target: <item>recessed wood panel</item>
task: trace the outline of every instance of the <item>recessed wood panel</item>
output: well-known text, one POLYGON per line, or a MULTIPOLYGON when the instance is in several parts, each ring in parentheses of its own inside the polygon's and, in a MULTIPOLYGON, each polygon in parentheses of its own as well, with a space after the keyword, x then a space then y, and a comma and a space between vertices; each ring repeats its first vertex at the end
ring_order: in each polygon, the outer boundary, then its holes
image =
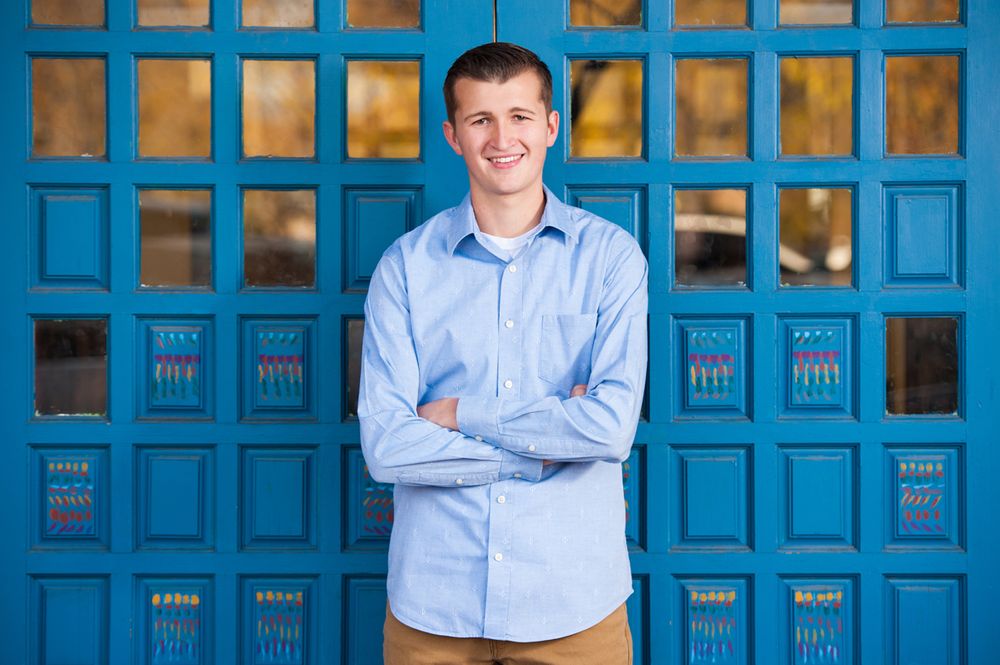
POLYGON ((386 615, 387 599, 386 578, 378 576, 346 576, 343 581, 344 586, 343 593, 344 602, 343 613, 345 620, 344 632, 345 637, 342 649, 343 663, 382 663, 383 633, 383 622, 386 615))
POLYGON ((205 665, 214 662, 215 607, 213 601, 213 585, 210 577, 143 577, 136 578, 135 605, 138 620, 133 623, 136 638, 139 665, 205 665))
POLYGON ((242 450, 241 480, 242 546, 248 549, 311 549, 316 547, 316 520, 317 516, 316 493, 316 450, 312 448, 269 448, 247 447, 242 450))
POLYGON ((109 215, 108 190, 103 187, 88 188, 64 187, 31 188, 30 239, 31 287, 48 289, 107 289, 109 285, 109 215))
POLYGON ((240 621, 241 637, 239 662, 251 665, 271 665, 278 662, 287 665, 307 665, 318 662, 319 620, 317 613, 319 605, 317 578, 312 577, 248 576, 240 579, 240 621))
POLYGON ((31 516, 31 549, 36 550, 66 549, 75 550, 108 550, 110 543, 110 505, 112 501, 110 491, 108 455, 106 447, 65 447, 33 446, 31 452, 30 512, 31 516))
POLYGON ((943 576, 923 577, 889 576, 885 578, 885 606, 884 661, 887 665, 959 665, 966 662, 964 657, 966 628, 965 581, 963 577, 943 576))
POLYGON ((315 418, 316 398, 313 394, 316 388, 316 319, 242 319, 243 383, 243 419, 248 420, 285 420, 292 419, 311 420, 315 418))
POLYGON ((578 207, 620 226, 635 238, 644 252, 648 252, 648 234, 646 200, 646 188, 641 186, 629 187, 602 187, 568 186, 567 191, 566 203, 578 207))
POLYGON ((811 665, 815 663, 827 663, 833 665, 853 665, 858 662, 858 645, 856 641, 858 616, 857 578, 796 577, 783 578, 780 594, 780 602, 784 618, 781 633, 782 646, 778 662, 788 665, 811 665))
POLYGON ((886 548, 892 550, 960 549, 964 546, 965 494, 965 473, 963 461, 963 448, 959 446, 887 446, 885 460, 885 489, 884 498, 886 534, 886 548))
POLYGON ((747 395, 747 380, 749 365, 746 350, 749 346, 746 338, 747 318, 709 319, 686 318, 675 320, 675 348, 679 350, 678 366, 681 370, 677 378, 675 414, 677 418, 747 418, 750 414, 747 395))
POLYGON ((345 227, 344 292, 366 292, 376 266, 384 251, 399 237, 420 224, 423 215, 422 192, 421 188, 346 188, 344 192, 344 223, 345 227))
POLYGON ((214 335, 213 322, 208 319, 154 319, 138 318, 137 323, 137 343, 144 361, 136 363, 137 401, 137 417, 143 419, 208 419, 214 415, 214 335))
POLYGON ((135 504, 136 546, 141 549, 211 549, 214 545, 215 480, 214 449, 187 447, 141 447, 135 449, 135 504))
POLYGON ((779 504, 778 508, 779 548, 789 550, 807 549, 852 550, 857 547, 858 505, 857 456, 854 446, 817 448, 779 447, 778 490, 779 504))
POLYGON ((749 609, 753 607, 750 590, 752 586, 749 578, 682 578, 678 580, 678 620, 675 627, 679 633, 677 643, 682 647, 677 653, 677 663, 715 663, 729 665, 747 665, 752 657, 752 638, 754 634, 749 609))
POLYGON ((856 321, 851 317, 833 318, 779 318, 779 382, 780 399, 779 414, 784 417, 805 417, 836 418, 851 417, 855 412, 853 338, 856 321))
POLYGON ((672 550, 729 550, 746 551, 752 548, 748 530, 753 510, 749 490, 752 480, 751 450, 747 447, 676 446, 671 448, 671 466, 670 485, 673 489, 671 493, 670 543, 672 550))
POLYGON ((38 575, 30 577, 30 606, 27 623, 29 634, 29 646, 32 663, 69 663, 76 665, 103 665, 108 663, 109 645, 110 585, 108 576, 83 577, 38 575))
POLYGON ((961 273, 961 218, 960 195, 962 190, 956 185, 938 186, 891 186, 885 188, 885 260, 884 283, 890 287, 959 285, 961 273))

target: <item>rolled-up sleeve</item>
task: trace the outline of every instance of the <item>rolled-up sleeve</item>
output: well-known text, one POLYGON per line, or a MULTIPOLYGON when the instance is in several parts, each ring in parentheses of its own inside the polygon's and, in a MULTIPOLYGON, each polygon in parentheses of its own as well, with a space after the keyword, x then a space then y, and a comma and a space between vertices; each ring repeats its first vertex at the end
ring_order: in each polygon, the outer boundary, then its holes
POLYGON ((512 478, 536 481, 541 477, 542 461, 456 431, 449 430, 418 416, 416 412, 420 377, 409 318, 405 275, 396 243, 379 260, 371 281, 365 305, 365 329, 363 341, 358 409, 362 451, 371 476, 377 482, 454 487, 486 484, 512 478))
POLYGON ((508 451, 531 457, 556 461, 624 461, 628 457, 636 430, 643 396, 648 355, 647 322, 648 299, 647 286, 647 263, 637 243, 628 237, 609 263, 603 284, 586 395, 567 398, 553 396, 529 400, 484 396, 459 397, 457 416, 460 431, 477 434, 508 451))

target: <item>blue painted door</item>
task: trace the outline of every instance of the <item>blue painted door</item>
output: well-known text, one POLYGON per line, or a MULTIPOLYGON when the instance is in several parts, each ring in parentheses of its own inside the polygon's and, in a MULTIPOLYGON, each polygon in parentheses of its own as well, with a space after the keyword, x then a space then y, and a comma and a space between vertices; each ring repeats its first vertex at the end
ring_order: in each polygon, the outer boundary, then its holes
POLYGON ((553 190, 633 231, 650 258, 650 373, 643 421, 622 476, 636 593, 628 602, 638 663, 989 663, 997 660, 987 640, 999 580, 990 559, 1000 542, 990 524, 1000 496, 988 472, 1000 462, 991 438, 996 386, 991 340, 1000 321, 990 260, 1000 237, 988 211, 998 208, 997 67, 1000 10, 986 0, 759 1, 403 2, 220 1, 24 1, 0 7, 3 195, 8 210, 2 316, 8 339, 1 407, 5 427, 0 612, 4 663, 379 663, 392 489, 367 476, 353 419, 366 282, 383 247, 424 218, 458 201, 466 188, 464 168, 438 135, 443 74, 461 50, 495 38, 529 45, 552 67, 563 132, 548 158, 546 180, 553 190))

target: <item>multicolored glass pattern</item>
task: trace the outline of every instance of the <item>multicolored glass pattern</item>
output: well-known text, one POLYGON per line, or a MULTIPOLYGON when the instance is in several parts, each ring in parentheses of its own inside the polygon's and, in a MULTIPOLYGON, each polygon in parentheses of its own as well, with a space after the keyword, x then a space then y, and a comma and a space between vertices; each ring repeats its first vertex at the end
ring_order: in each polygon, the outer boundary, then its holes
POLYGON ((814 406, 841 405, 843 401, 843 391, 841 379, 843 348, 843 328, 815 328, 791 327, 790 406, 814 406))
POLYGON ((737 594, 736 589, 700 590, 693 589, 688 591, 688 663, 712 663, 721 665, 738 662, 737 652, 739 631, 737 626, 738 608, 736 604, 737 594))
POLYGON ((305 337, 303 328, 287 329, 272 329, 261 327, 256 329, 255 340, 256 376, 256 403, 258 407, 271 408, 301 408, 305 407, 304 370, 305 337))
POLYGON ((203 332, 201 327, 171 328, 153 327, 150 332, 152 339, 150 351, 152 368, 149 374, 151 381, 150 408, 175 407, 201 407, 202 364, 201 366, 203 332))
POLYGON ((806 586, 792 587, 794 602, 792 610, 794 631, 794 665, 806 665, 814 663, 844 663, 846 656, 845 619, 845 589, 841 586, 826 586, 818 588, 814 585, 806 586))
POLYGON ((92 456, 46 457, 46 491, 48 507, 45 525, 45 536, 60 538, 78 536, 96 536, 95 511, 95 479, 98 461, 92 456))
POLYGON ((737 344, 737 330, 728 328, 688 328, 686 332, 687 368, 687 402, 689 406, 708 404, 712 406, 739 406, 736 372, 737 344))
POLYGON ((201 661, 201 597, 192 589, 159 589, 152 594, 150 601, 152 607, 149 616, 152 646, 152 663, 168 663, 172 665, 199 665, 201 661))
POLYGON ((382 536, 386 537, 390 536, 393 520, 393 485, 388 483, 381 483, 376 481, 371 477, 367 465, 363 464, 362 494, 362 508, 361 531, 363 536, 382 536))
POLYGON ((259 588, 255 588, 254 622, 254 664, 277 663, 287 665, 301 665, 303 661, 304 629, 304 617, 303 590, 299 588, 259 588))
POLYGON ((947 459, 943 456, 902 456, 897 458, 897 492, 898 502, 897 513, 898 535, 905 537, 940 537, 948 533, 948 512, 945 498, 947 493, 947 459))

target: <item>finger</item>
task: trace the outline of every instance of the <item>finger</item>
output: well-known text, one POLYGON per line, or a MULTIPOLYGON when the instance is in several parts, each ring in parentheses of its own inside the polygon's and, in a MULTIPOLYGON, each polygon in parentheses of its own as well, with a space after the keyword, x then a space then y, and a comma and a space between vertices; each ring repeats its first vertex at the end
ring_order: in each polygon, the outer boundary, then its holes
POLYGON ((576 384, 572 389, 570 395, 571 397, 584 396, 587 392, 587 388, 586 384, 576 384))

